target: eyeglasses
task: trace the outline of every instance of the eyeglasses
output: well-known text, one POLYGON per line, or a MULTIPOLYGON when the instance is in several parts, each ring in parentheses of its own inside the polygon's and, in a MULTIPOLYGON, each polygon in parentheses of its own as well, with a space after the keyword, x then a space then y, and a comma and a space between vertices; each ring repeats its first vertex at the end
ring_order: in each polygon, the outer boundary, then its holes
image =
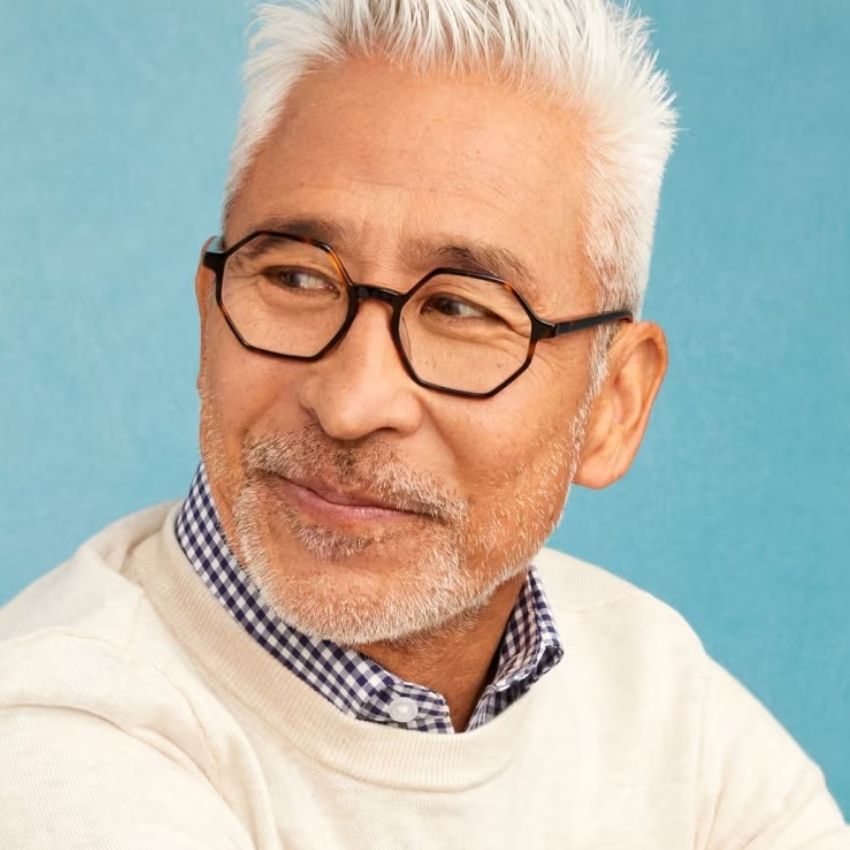
POLYGON ((224 250, 220 236, 205 252, 202 264, 216 274, 216 302, 235 337, 248 350, 271 356, 304 361, 317 361, 341 341, 355 320, 361 301, 373 298, 392 306, 391 336, 407 373, 419 386, 459 396, 487 399, 502 390, 530 366, 538 341, 619 321, 632 321, 630 311, 607 312, 559 322, 546 321, 536 316, 523 297, 504 280, 487 274, 440 267, 430 272, 405 293, 354 282, 330 246, 307 237, 259 230, 224 250))

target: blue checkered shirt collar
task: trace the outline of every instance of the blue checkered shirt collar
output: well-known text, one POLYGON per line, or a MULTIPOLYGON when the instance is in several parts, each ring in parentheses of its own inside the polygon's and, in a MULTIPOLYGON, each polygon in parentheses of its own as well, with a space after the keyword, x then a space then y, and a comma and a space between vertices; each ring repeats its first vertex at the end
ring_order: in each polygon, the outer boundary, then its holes
MULTIPOLYGON (((194 477, 190 492, 176 519, 176 533, 183 551, 202 581, 238 623, 288 670, 347 715, 360 719, 419 731, 449 733, 454 732, 446 702, 441 695, 422 686, 402 680, 359 652, 325 640, 315 640, 291 627, 274 614, 258 587, 236 560, 223 535, 203 463, 194 477)), ((549 604, 544 593, 536 568, 532 566, 506 627, 497 655, 496 675, 483 692, 466 730, 476 729, 491 720, 526 693, 533 684, 561 660, 563 651, 549 604)))

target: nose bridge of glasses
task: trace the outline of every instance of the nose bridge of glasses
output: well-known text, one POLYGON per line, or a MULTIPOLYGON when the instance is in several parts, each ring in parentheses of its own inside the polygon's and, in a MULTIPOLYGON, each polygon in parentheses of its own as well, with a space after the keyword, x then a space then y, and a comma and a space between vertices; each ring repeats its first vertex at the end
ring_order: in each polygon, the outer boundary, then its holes
POLYGON ((353 284, 352 289, 355 297, 358 303, 370 299, 380 301, 389 305, 396 311, 403 302, 405 296, 401 293, 384 287, 362 284, 353 284))

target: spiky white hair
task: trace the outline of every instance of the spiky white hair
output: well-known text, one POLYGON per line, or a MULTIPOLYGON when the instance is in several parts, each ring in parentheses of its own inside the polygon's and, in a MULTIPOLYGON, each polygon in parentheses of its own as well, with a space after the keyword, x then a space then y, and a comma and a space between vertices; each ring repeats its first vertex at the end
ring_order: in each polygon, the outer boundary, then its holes
POLYGON ((289 0, 280 5, 264 4, 257 7, 256 28, 245 69, 246 91, 227 184, 227 210, 236 195, 259 144, 272 132, 293 83, 313 68, 350 59, 375 56, 416 72, 442 71, 457 75, 484 74, 501 83, 552 98, 580 116, 586 129, 583 157, 587 172, 582 244, 590 275, 598 287, 600 308, 640 308, 646 286, 661 182, 674 139, 676 118, 666 76, 656 68, 656 56, 650 51, 647 21, 609 0, 289 0))

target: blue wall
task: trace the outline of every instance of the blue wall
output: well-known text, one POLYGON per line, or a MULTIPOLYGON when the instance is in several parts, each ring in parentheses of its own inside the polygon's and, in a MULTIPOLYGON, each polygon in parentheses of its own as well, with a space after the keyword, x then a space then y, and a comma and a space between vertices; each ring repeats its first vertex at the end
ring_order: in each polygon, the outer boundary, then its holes
MULTIPOLYGON (((845 0, 714 0, 706 3, 646 0, 642 8, 655 20, 658 46, 678 92, 684 130, 665 187, 647 315, 667 328, 673 362, 644 448, 630 477, 604 493, 575 492, 555 544, 625 575, 678 607, 695 626, 711 652, 755 691, 824 767, 833 792, 850 813, 850 518, 850 96, 850 7, 845 0)), ((145 4, 72 0, 6 1, 0 14, 0 602, 67 556, 81 540, 115 517, 153 502, 183 495, 196 462, 196 329, 191 278, 202 240, 217 229, 220 192, 238 101, 246 10, 235 0, 146 0, 145 4)))

